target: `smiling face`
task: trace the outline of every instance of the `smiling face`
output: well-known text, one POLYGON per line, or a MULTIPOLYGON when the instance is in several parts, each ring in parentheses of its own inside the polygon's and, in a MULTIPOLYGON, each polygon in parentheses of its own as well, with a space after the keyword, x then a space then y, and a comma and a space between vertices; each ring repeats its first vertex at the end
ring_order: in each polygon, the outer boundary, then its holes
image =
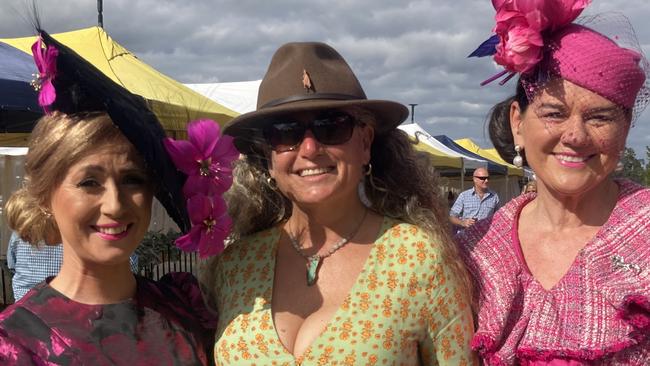
MULTIPOLYGON (((332 203, 337 203, 345 207, 351 202, 358 200, 357 187, 363 176, 363 168, 370 160, 370 149, 374 134, 373 129, 366 124, 355 125, 350 140, 337 145, 325 145, 318 141, 311 130, 307 130, 301 143, 292 150, 284 151, 272 151, 270 155, 269 173, 275 180, 280 191, 291 201, 300 205, 317 205, 325 202, 332 203)), ((314 114, 306 113, 292 116, 293 120, 306 122, 314 118, 314 114)))
POLYGON ((127 139, 123 138, 98 147, 88 152, 78 161, 69 167, 62 181, 54 190, 50 198, 51 211, 59 229, 65 250, 66 256, 71 255, 84 265, 112 265, 128 262, 130 256, 142 239, 149 225, 153 195, 151 184, 142 160, 127 139))
POLYGON ((517 102, 513 102, 510 112, 511 127, 516 144, 520 145, 525 149, 526 159, 538 176, 538 183, 551 191, 566 195, 576 195, 589 190, 603 182, 615 169, 625 142, 630 126, 630 113, 606 99, 566 80, 556 79, 548 84, 535 98, 522 114, 517 102))

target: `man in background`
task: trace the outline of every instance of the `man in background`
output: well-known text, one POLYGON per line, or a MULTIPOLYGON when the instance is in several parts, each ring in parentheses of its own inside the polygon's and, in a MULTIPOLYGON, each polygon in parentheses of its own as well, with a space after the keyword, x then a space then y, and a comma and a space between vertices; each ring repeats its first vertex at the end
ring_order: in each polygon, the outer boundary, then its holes
POLYGON ((499 206, 499 198, 495 191, 489 190, 489 174, 486 168, 477 168, 473 174, 473 186, 471 189, 461 192, 451 208, 450 213, 450 221, 456 226, 462 229, 467 228, 473 225, 479 220, 492 216, 499 206))
POLYGON ((10 239, 7 257, 7 264, 9 269, 13 271, 12 285, 15 302, 21 298, 33 287, 37 284, 43 281, 48 277, 57 275, 61 266, 63 254, 62 244, 34 246, 29 243, 24 241, 13 231, 10 239))

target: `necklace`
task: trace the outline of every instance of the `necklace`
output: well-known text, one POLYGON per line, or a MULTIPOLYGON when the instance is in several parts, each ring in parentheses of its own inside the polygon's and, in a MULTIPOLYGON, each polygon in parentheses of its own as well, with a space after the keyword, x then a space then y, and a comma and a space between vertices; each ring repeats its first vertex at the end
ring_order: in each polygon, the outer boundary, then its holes
POLYGON ((307 262, 306 265, 306 271, 307 285, 311 286, 315 284, 317 280, 317 273, 321 263, 326 258, 330 256, 348 243, 350 239, 354 237, 360 228, 366 217, 368 210, 366 209, 363 216, 357 225, 347 237, 343 237, 332 246, 326 253, 310 255, 305 254, 302 246, 295 237, 289 234, 288 236, 292 246, 307 262))

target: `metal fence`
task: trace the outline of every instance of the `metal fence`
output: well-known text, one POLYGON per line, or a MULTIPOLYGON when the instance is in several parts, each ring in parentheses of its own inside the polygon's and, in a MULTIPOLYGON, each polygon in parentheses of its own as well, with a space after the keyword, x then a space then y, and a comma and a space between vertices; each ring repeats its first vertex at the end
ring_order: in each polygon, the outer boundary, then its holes
POLYGON ((155 280, 159 279, 167 273, 176 272, 188 272, 196 275, 197 263, 197 254, 184 252, 176 248, 169 248, 159 253, 159 261, 145 265, 140 267, 140 274, 145 277, 155 280))
POLYGON ((2 302, 0 305, 0 309, 2 309, 8 305, 14 302, 13 293, 11 283, 12 274, 4 264, 0 268, 0 272, 1 278, 0 278, 2 293, 2 302))

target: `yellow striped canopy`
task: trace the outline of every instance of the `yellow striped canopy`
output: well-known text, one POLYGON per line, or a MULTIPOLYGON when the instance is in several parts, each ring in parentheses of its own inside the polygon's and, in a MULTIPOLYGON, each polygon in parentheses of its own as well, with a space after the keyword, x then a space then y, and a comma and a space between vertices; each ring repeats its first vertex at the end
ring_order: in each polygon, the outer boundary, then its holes
POLYGON ((511 176, 523 176, 524 174, 523 169, 508 163, 501 158, 498 154, 495 149, 483 149, 481 148, 469 138, 462 139, 454 140, 455 142, 464 148, 480 156, 497 164, 502 165, 507 167, 508 175, 511 176))

